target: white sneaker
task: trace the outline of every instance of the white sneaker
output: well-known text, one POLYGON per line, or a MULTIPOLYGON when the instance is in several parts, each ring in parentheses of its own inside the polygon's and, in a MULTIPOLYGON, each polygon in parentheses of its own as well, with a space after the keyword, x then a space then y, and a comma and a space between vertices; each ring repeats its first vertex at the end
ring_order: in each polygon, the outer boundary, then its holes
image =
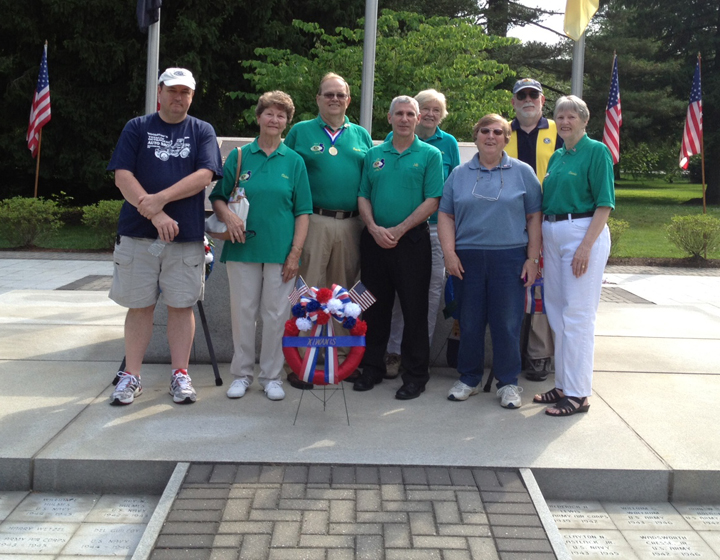
POLYGON ((522 388, 516 385, 506 385, 497 390, 497 396, 501 399, 500 403, 502 407, 509 408, 518 408, 522 406, 520 394, 523 390, 522 388))
POLYGON ((121 371, 117 373, 118 381, 114 391, 110 398, 110 404, 115 405, 127 405, 132 403, 135 397, 139 396, 142 392, 142 388, 139 375, 137 376, 121 371))
POLYGON ((196 393, 192 385, 191 379, 187 373, 187 370, 182 369, 178 369, 171 375, 170 393, 173 397, 173 402, 180 404, 191 404, 196 402, 196 393))
POLYGON ((450 390, 447 399, 453 401, 462 401, 467 400, 470 396, 478 394, 480 390, 480 386, 472 387, 459 380, 452 386, 450 390))
POLYGON ((233 381, 226 394, 230 399, 240 398, 244 396, 248 387, 249 387, 250 383, 247 378, 243 377, 244 378, 237 378, 233 381))
POLYGON ((264 388, 264 390, 268 398, 275 401, 284 399, 285 395, 284 391, 281 386, 283 381, 275 380, 273 381, 269 381, 264 388))

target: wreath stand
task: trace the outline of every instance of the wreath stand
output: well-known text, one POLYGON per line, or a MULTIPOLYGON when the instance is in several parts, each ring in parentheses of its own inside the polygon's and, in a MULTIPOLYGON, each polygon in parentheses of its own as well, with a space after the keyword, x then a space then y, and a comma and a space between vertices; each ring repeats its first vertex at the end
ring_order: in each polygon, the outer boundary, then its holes
POLYGON ((349 412, 347 405, 344 386, 342 382, 339 384, 340 388, 336 386, 328 390, 327 385, 323 385, 321 389, 316 389, 302 390, 293 423, 294 427, 297 421, 304 393, 310 393, 312 397, 318 399, 323 405, 323 412, 326 412, 326 406, 330 399, 339 391, 342 393, 346 416, 347 425, 350 426, 349 412), (315 393, 320 391, 322 394, 322 398, 315 393))
POLYGON ((294 330, 292 321, 287 321, 283 341, 283 352, 286 360, 291 369, 303 380, 314 385, 321 385, 322 389, 302 390, 293 423, 295 425, 298 418, 303 399, 304 393, 308 392, 323 404, 323 411, 326 411, 327 403, 339 390, 342 394, 345 408, 347 425, 350 425, 349 414, 343 382, 358 366, 364 354, 365 348, 365 336, 334 336, 332 323, 314 326, 312 337, 293 336, 294 330), (337 363, 336 347, 351 347, 350 351, 342 363, 337 363), (325 348, 325 369, 315 369, 318 355, 325 348), (306 347, 305 357, 301 358, 298 347, 306 347), (328 389, 328 385, 334 385, 333 389, 328 389), (317 395, 316 392, 321 392, 322 396, 317 395))

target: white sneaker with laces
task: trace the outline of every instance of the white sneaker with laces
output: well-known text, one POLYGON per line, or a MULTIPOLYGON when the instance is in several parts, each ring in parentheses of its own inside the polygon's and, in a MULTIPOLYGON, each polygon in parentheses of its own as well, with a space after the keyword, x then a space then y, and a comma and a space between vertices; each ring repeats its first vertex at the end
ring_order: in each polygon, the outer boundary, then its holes
POLYGON ((173 402, 180 404, 191 404, 196 402, 196 393, 192 385, 191 379, 185 369, 176 369, 172 376, 170 388, 170 393, 173 397, 173 402))
POLYGON ((250 384, 247 378, 243 377, 244 378, 236 378, 232 383, 227 392, 227 396, 232 399, 244 397, 246 391, 250 384))
POLYGON ((139 377, 126 372, 121 371, 116 375, 119 379, 111 396, 110 401, 110 405, 127 405, 132 403, 135 397, 139 396, 142 392, 142 388, 139 377))
POLYGON ((284 399, 285 395, 284 391, 281 386, 283 382, 278 380, 274 380, 270 381, 265 385, 264 390, 268 398, 275 401, 284 399))
POLYGON ((448 400, 455 401, 462 401, 467 400, 470 396, 478 394, 480 390, 480 386, 472 387, 459 380, 454 383, 448 394, 448 400))
POLYGON ((509 408, 519 408, 523 405, 519 394, 524 390, 522 388, 516 385, 506 385, 497 390, 497 396, 501 399, 500 403, 502 407, 509 408))

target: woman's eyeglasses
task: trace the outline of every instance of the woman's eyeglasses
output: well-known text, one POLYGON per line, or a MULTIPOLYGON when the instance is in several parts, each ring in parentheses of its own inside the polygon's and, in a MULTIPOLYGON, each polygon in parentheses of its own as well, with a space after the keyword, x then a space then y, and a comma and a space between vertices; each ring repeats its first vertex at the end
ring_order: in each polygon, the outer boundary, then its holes
POLYGON ((332 99, 336 98, 340 100, 343 100, 347 98, 347 94, 343 93, 339 93, 327 92, 322 94, 323 97, 328 100, 332 100, 332 99))
MULTIPOLYGON (((498 192, 496 197, 489 197, 484 195, 479 192, 475 191, 480 189, 477 187, 483 188, 481 184, 481 173, 479 169, 478 170, 475 184, 472 191, 472 195, 477 198, 493 202, 498 200, 504 187, 504 181, 502 168, 499 169, 500 175, 500 188, 498 192)), ((484 172, 482 176, 484 180, 483 182, 489 182, 492 178, 492 171, 484 172)))
POLYGON ((541 94, 538 90, 531 89, 531 90, 527 92, 523 90, 519 91, 515 94, 517 99, 521 101, 525 100, 529 96, 533 100, 538 100, 541 94))
POLYGON ((479 133, 486 135, 491 133, 495 135, 496 136, 501 136, 505 134, 504 130, 500 129, 491 129, 487 127, 483 127, 479 129, 479 133))

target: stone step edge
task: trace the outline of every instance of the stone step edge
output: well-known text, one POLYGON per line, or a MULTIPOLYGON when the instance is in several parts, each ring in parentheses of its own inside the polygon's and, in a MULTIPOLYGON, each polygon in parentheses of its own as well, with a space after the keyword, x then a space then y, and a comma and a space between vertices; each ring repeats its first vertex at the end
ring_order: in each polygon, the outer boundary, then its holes
POLYGON ((140 541, 137 546, 131 560, 148 560, 154 549, 155 544, 175 500, 175 499, 181 488, 186 475, 190 467, 190 463, 186 462, 180 462, 176 466, 171 477, 166 486, 164 491, 142 536, 140 541))

